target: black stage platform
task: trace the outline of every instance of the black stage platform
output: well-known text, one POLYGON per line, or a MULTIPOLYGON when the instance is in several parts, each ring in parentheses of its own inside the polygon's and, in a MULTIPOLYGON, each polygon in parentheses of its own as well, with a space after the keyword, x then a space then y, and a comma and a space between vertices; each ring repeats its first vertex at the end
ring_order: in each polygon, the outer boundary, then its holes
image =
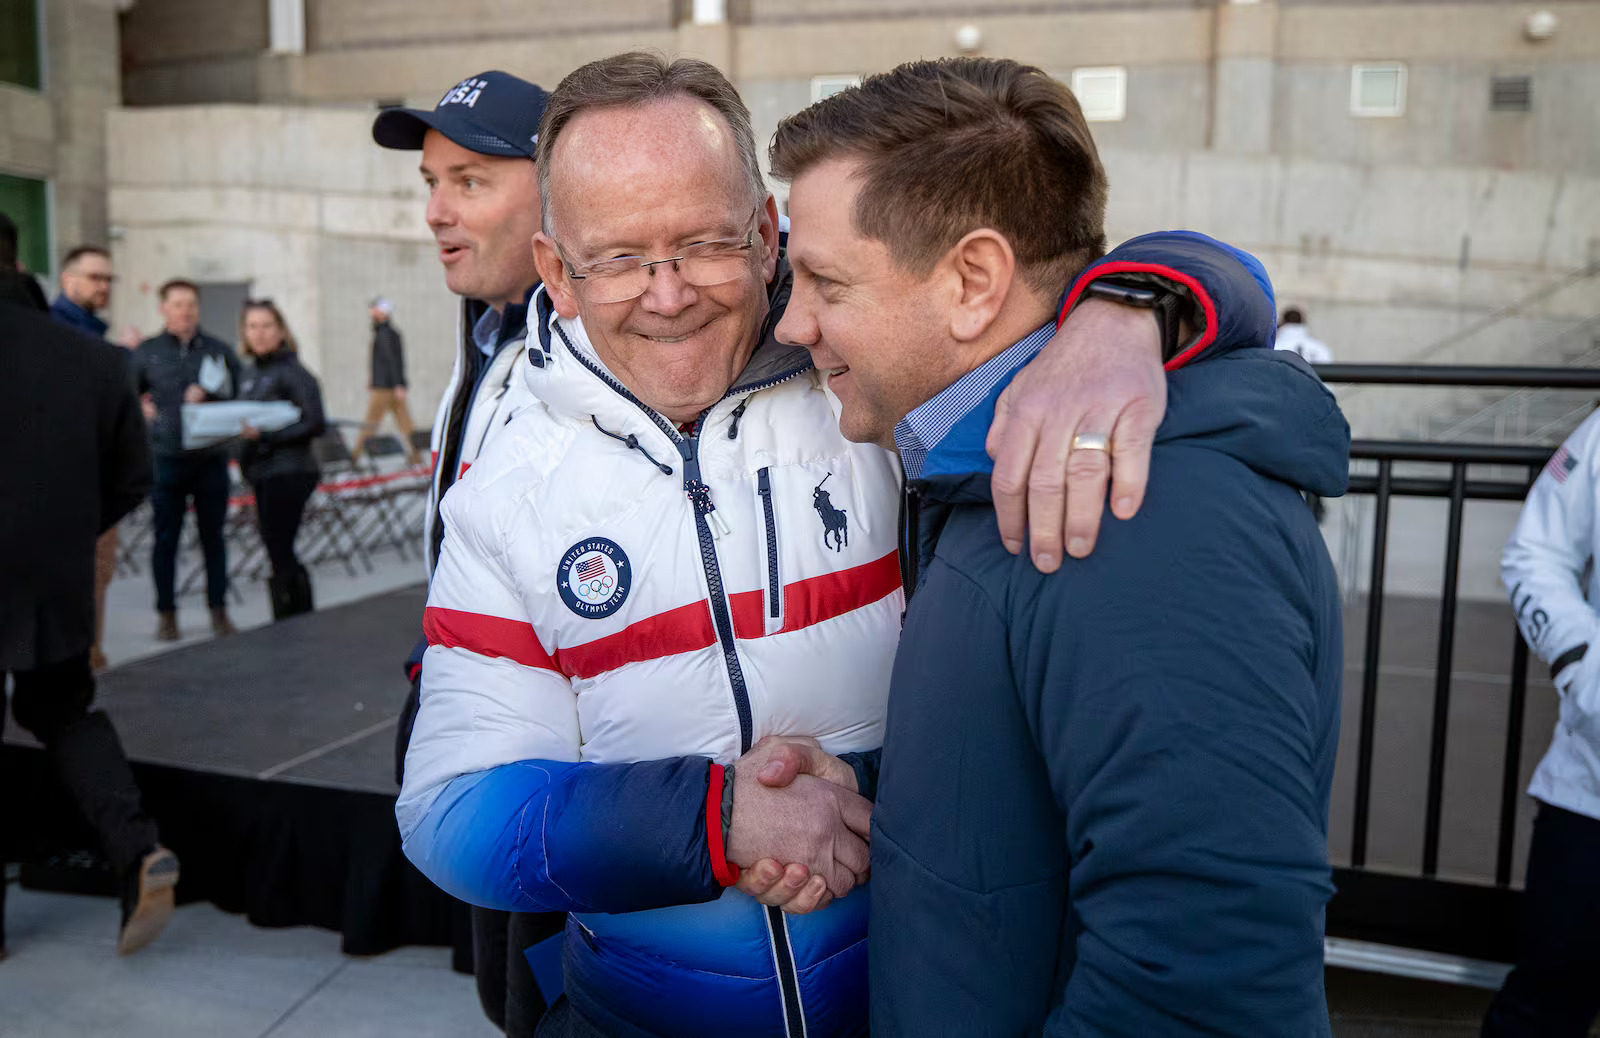
MULTIPOLYGON (((151 813, 182 862, 181 901, 207 900, 265 926, 314 925, 341 931, 348 954, 375 954, 403 944, 448 944, 466 951, 466 910, 433 887, 402 857, 394 821, 393 753, 395 721, 407 688, 401 665, 419 632, 426 589, 421 584, 112 669, 101 677, 98 703, 115 721, 151 813)), ((54 861, 54 867, 25 867, 24 881, 39 885, 93 887, 105 884, 91 869, 75 878, 63 862, 85 860, 64 852, 94 844, 52 779, 43 754, 9 724, 4 764, 7 790, 28 789, 35 795, 9 803, 24 862, 54 861)))

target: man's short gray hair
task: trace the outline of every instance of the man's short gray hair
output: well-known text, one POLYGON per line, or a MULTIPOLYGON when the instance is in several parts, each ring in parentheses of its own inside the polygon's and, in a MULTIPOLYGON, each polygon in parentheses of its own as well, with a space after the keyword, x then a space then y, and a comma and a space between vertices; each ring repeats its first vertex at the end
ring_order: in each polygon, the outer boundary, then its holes
POLYGON ((550 96, 540 128, 536 154, 544 230, 552 234, 551 215, 550 159, 561 133, 575 116, 587 110, 606 108, 636 108, 677 97, 686 97, 702 101, 719 113, 730 127, 753 199, 759 202, 766 194, 754 140, 750 114, 734 86, 718 68, 704 61, 684 58, 669 62, 662 56, 646 52, 629 52, 587 63, 565 77, 550 96))

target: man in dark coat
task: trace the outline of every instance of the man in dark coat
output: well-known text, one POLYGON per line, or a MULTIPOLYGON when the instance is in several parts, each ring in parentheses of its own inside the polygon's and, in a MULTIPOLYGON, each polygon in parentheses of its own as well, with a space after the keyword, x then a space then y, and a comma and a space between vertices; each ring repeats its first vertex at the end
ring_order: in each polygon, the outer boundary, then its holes
MULTIPOLYGON (((0 671, 12 676, 14 718, 42 743, 83 814, 98 833, 122 885, 122 925, 118 951, 128 954, 154 938, 170 919, 179 866, 175 855, 159 845, 156 826, 141 808, 139 792, 114 728, 104 712, 89 709, 96 689, 88 655, 95 634, 94 567, 96 538, 142 500, 150 485, 151 472, 143 422, 118 348, 52 321, 13 263, 0 265, 0 441, 8 445, 0 458, 0 532, 0 671)), ((0 262, 14 254, 0 241, 0 262)))
MULTIPOLYGON (((1206 306, 1195 335, 1170 334, 1170 311, 1145 277, 1165 267, 1150 240, 1134 238, 1103 262, 1106 180, 1081 111, 1068 89, 1036 68, 986 58, 910 63, 784 119, 773 140, 772 173, 791 182, 793 293, 777 337, 806 345, 839 401, 840 427, 850 439, 895 445, 908 478, 901 551, 908 607, 893 671, 871 834, 870 1022, 874 1036, 1292 1035, 1309 1038, 1331 1033, 1323 989, 1323 909, 1332 889, 1326 842, 1343 664, 1338 590, 1326 547, 1298 491, 1344 492, 1349 430, 1333 397, 1300 359, 1270 350, 1273 309, 1260 303, 1266 276, 1252 257, 1195 253, 1185 287, 1206 306), (1054 331, 1059 294, 1068 284, 1067 311, 1084 301, 1151 308, 1168 341, 1168 407, 1151 456, 1149 491, 1136 517, 1104 524, 1097 550, 1046 575, 1010 553, 996 531, 988 440, 1003 388, 1054 331)), ((1069 469, 1117 451, 1119 428, 1087 418, 1072 436, 1069 469)))
POLYGON ((406 450, 409 463, 416 466, 420 461, 420 453, 413 442, 413 424, 409 412, 407 387, 401 335, 392 323, 393 304, 387 298, 379 296, 372 301, 368 311, 374 325, 371 349, 368 411, 351 453, 359 454, 368 438, 374 434, 385 415, 392 414, 406 450))
POLYGON ((228 579, 224 529, 230 489, 227 449, 222 445, 187 451, 182 436, 182 405, 236 398, 242 367, 232 348, 199 328, 199 291, 196 284, 173 278, 158 289, 164 331, 140 344, 132 359, 133 379, 146 404, 154 462, 152 574, 155 586, 159 619, 157 638, 172 642, 181 638, 176 609, 176 565, 185 514, 192 500, 207 577, 207 594, 213 633, 220 637, 236 631, 225 608, 228 579))

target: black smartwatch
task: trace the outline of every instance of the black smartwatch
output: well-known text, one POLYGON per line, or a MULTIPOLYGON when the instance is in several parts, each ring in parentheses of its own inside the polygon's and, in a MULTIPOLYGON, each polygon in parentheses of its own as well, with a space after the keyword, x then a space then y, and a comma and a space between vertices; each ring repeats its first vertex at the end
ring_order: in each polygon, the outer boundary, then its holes
POLYGON ((1136 283, 1112 277, 1103 277, 1090 282, 1083 292, 1084 297, 1100 298, 1123 305, 1143 308, 1151 310, 1157 324, 1160 337, 1162 361, 1167 362, 1176 357, 1180 351, 1181 320, 1185 299, 1160 281, 1136 283))

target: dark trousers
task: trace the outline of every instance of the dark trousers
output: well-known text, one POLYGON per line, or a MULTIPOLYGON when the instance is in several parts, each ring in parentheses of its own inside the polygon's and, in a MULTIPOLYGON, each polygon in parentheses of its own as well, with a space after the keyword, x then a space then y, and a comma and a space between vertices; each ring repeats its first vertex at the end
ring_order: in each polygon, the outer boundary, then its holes
POLYGON ((486 1016, 510 1038, 533 1038, 547 1007, 523 951, 562 929, 565 916, 559 913, 509 913, 473 906, 471 911, 474 954, 474 971, 479 999, 486 1016))
POLYGON ((226 458, 219 454, 157 456, 154 460, 154 483, 151 493, 154 533, 152 568, 159 612, 176 611, 176 565, 185 513, 192 498, 206 568, 208 604, 213 608, 224 607, 227 587, 226 549, 223 532, 229 495, 229 481, 226 458))
POLYGON ((1534 827, 1525 890, 1522 899, 1517 963, 1486 1013, 1482 1034, 1486 1038, 1584 1038, 1600 1011, 1600 820, 1541 803, 1534 827))
POLYGON ((295 541, 302 522, 305 507, 318 482, 318 474, 311 472, 296 472, 262 478, 254 484, 259 531, 274 574, 292 574, 299 568, 299 561, 295 553, 295 541))
MULTIPOLYGON (((144 813, 139 791, 114 727, 102 710, 89 711, 96 689, 87 651, 67 660, 28 671, 13 672, 12 712, 18 723, 43 743, 53 766, 87 821, 100 837, 107 857, 119 876, 135 868, 159 840, 155 823, 144 813)), ((0 732, 4 729, 5 712, 0 709, 0 732)))

